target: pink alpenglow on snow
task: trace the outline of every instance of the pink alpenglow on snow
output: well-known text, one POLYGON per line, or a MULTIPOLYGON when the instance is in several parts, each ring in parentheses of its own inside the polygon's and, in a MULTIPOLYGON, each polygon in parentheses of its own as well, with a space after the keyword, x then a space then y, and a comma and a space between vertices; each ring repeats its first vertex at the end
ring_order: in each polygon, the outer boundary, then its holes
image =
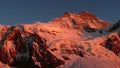
POLYGON ((58 17, 57 17, 50 21, 45 23, 37 22, 39 21, 29 24, 20 24, 12 26, 12 25, 7 26, 1 25, 0 26, 0 68, 120 68, 120 27, 119 25, 120 21, 117 22, 117 26, 116 24, 113 25, 98 18, 93 14, 85 11, 78 14, 77 14, 73 12, 64 12, 64 14, 58 17))

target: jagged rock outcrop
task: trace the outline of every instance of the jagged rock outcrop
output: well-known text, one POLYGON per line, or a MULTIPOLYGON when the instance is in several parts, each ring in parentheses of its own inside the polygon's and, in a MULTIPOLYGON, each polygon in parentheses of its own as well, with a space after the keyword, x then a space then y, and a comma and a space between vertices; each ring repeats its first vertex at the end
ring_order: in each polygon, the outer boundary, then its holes
POLYGON ((114 31, 119 28, 120 28, 120 21, 116 22, 118 23, 113 24, 113 26, 108 30, 110 31, 114 31))
POLYGON ((111 33, 105 42, 105 44, 104 44, 106 48, 112 51, 117 55, 120 56, 120 37, 118 33, 112 33, 112 35, 111 33))
POLYGON ((27 68, 25 67, 34 68, 55 68, 60 65, 64 64, 64 60, 63 62, 61 59, 59 59, 55 56, 48 50, 46 49, 49 47, 47 47, 45 39, 41 37, 35 33, 33 34, 24 32, 24 31, 17 30, 14 28, 18 28, 16 26, 12 26, 12 27, 8 29, 2 38, 0 44, 0 58, 1 62, 9 64, 10 66, 14 66, 18 68, 27 68))

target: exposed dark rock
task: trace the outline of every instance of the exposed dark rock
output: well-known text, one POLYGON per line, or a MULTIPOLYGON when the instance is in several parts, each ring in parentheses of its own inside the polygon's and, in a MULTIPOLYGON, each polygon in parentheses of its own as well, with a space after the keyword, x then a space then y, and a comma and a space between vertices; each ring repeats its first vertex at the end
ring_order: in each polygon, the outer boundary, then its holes
POLYGON ((65 56, 63 56, 61 57, 65 60, 70 60, 69 57, 65 56))
POLYGON ((85 31, 90 32, 96 32, 96 29, 95 28, 91 28, 89 25, 85 24, 83 24, 83 27, 85 31))
POLYGON ((112 41, 109 37, 106 41, 105 46, 107 49, 111 50, 112 48, 112 41))
POLYGON ((46 49, 48 48, 46 44, 46 40, 45 39, 41 37, 36 34, 31 34, 30 32, 27 36, 24 32, 22 32, 19 30, 14 30, 14 28, 6 35, 2 42, 1 44, 0 42, 1 47, 0 48, 0 60, 1 62, 9 64, 11 66, 13 66, 19 68, 55 68, 62 64, 64 64, 64 61, 61 60, 55 56, 50 52, 46 49), (11 44, 9 44, 14 46, 11 46, 11 48, 5 48, 6 46, 10 46, 9 45, 5 45, 6 41, 7 42, 9 41, 13 43, 11 44), (21 34, 25 35, 24 36, 23 38, 21 34), (8 39, 6 40, 4 40, 4 39, 8 39), (39 64, 36 64, 37 63, 39 64))
POLYGON ((100 30, 99 33, 102 34, 103 34, 103 30, 100 30))
POLYGON ((119 21, 113 25, 109 30, 109 31, 113 31, 119 28, 120 28, 120 21, 119 21))
POLYGON ((120 41, 119 41, 120 37, 119 36, 118 37, 114 35, 112 35, 111 38, 109 38, 103 43, 101 45, 105 46, 106 48, 114 52, 115 54, 120 56, 119 54, 120 54, 120 41), (105 44, 104 44, 105 43, 105 44))

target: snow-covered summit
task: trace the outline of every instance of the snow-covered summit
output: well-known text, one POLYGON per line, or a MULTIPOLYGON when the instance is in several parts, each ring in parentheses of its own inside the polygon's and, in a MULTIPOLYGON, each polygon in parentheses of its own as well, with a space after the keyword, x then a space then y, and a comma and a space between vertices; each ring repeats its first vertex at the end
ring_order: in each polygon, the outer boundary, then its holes
POLYGON ((77 29, 83 29, 83 25, 87 25, 91 27, 92 28, 99 28, 111 25, 111 24, 102 20, 98 18, 93 14, 88 12, 82 11, 84 12, 82 12, 78 14, 77 14, 73 12, 64 12, 64 14, 56 18, 49 22, 51 22, 60 25, 64 27, 73 27, 77 29))

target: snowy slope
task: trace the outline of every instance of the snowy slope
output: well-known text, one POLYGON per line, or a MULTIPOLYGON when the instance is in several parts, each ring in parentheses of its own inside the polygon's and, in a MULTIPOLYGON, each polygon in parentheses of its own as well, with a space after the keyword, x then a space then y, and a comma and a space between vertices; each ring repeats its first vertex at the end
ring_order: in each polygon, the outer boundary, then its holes
POLYGON ((118 27, 116 30, 110 31, 111 30, 108 30, 112 28, 111 24, 102 20, 101 20, 94 15, 90 13, 86 12, 82 12, 78 14, 71 12, 65 12, 64 15, 58 17, 46 23, 36 22, 29 24, 20 24, 12 26, 4 26, 0 25, 0 60, 1 62, 0 67, 7 68, 7 67, 28 68, 120 68, 120 57, 119 59, 120 53, 120 47, 120 37, 118 32, 120 32, 118 27))

